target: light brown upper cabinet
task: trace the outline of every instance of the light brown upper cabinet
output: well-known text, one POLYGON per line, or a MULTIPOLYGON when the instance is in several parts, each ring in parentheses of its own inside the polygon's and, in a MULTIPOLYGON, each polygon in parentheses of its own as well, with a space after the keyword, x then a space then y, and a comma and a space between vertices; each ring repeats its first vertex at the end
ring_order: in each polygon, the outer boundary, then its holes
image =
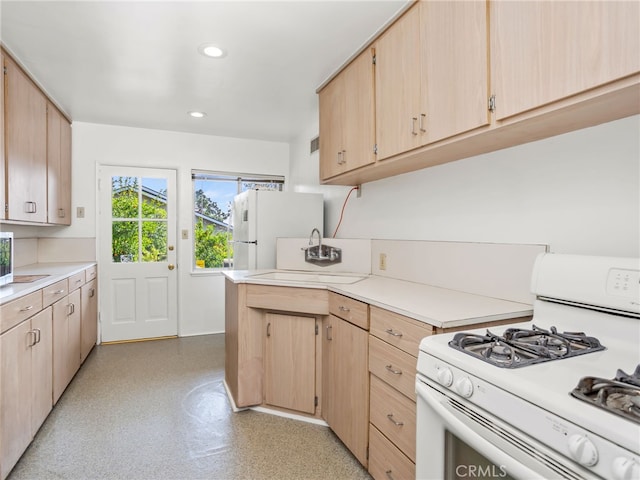
POLYGON ((371 50, 367 49, 351 62, 347 67, 319 92, 320 130, 320 175, 323 180, 375 162, 374 149, 375 140, 374 127, 374 106, 373 61, 371 50))
POLYGON ((52 224, 71 225, 71 126, 67 120, 52 103, 48 103, 47 108, 47 167, 48 209, 48 223, 52 224))
POLYGON ((376 124, 378 155, 379 160, 489 124, 488 97, 487 9, 485 0, 461 2, 420 2, 410 9, 375 42, 376 60, 376 124))
MULTIPOLYGON (((6 219, 6 210, 5 212, 6 203, 5 157, 4 124, 4 119, 5 111, 4 104, 5 84, 4 77, 4 72, 0 77, 0 219, 6 219)), ((0 65, 4 70, 4 54, 0 51, 0 65)))
POLYGON ((45 223, 47 218, 47 99, 26 75, 9 57, 4 57, 4 63, 6 71, 5 80, 6 103, 5 108, 5 140, 6 144, 7 202, 6 218, 10 220, 45 223))
POLYGON ((518 2, 500 0, 490 2, 491 14, 491 47, 493 87, 496 98, 496 119, 502 120, 631 75, 640 71, 640 36, 638 30, 638 20, 640 16, 640 3, 620 1, 571 2, 567 1, 549 2, 528 1, 518 2))

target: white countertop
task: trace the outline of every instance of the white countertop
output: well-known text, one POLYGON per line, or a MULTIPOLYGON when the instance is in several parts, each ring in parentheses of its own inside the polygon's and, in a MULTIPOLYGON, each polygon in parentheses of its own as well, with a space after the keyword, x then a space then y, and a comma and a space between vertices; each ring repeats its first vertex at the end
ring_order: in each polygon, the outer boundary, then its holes
POLYGON ((353 298, 438 327, 448 328, 533 315, 533 305, 477 295, 459 291, 372 275, 360 281, 349 284, 331 284, 296 282, 290 282, 279 280, 265 280, 254 276, 258 271, 224 271, 225 276, 235 283, 244 283, 277 285, 304 288, 321 288, 348 296, 353 298))
POLYGON ((49 275, 44 278, 28 283, 16 283, 0 286, 0 305, 16 299, 20 297, 39 290, 70 276, 80 272, 91 266, 96 265, 96 262, 79 262, 77 263, 45 263, 33 264, 17 268, 14 272, 14 276, 19 275, 49 275))

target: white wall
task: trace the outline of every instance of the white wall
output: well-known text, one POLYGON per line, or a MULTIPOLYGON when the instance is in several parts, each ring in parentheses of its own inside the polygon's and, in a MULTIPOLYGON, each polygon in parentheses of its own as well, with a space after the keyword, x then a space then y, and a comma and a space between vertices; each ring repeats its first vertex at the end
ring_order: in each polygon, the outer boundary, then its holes
MULTIPOLYGON (((433 240, 548 244, 552 252, 576 254, 640 257, 640 115, 613 122, 512 148, 369 183, 363 185, 361 198, 351 195, 338 237, 355 238, 433 240)), ((291 178, 303 183, 305 189, 325 192, 325 231, 329 237, 337 223, 348 187, 324 187, 312 184, 318 173, 318 154, 309 155, 308 141, 317 134, 317 123, 311 123, 292 145, 291 178)))
MULTIPOLYGON (((193 205, 191 175, 191 169, 288 175, 289 165, 289 145, 285 143, 267 142, 154 130, 73 122, 73 177, 72 208, 74 215, 72 227, 62 228, 39 228, 40 237, 97 238, 97 187, 96 169, 98 165, 118 165, 176 169, 178 185, 178 229, 192 230, 193 205), (85 218, 74 218, 77 206, 85 207, 85 218)), ((181 336, 224 331, 224 278, 219 274, 204 276, 191 274, 192 254, 192 240, 179 240, 178 246, 179 294, 179 332, 181 336)))

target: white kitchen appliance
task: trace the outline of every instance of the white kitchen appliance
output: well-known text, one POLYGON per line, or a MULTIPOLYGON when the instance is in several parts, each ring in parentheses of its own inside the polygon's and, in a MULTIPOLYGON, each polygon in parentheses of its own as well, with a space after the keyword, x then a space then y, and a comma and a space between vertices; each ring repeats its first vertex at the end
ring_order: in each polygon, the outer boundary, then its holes
POLYGON ((532 277, 532 290, 536 295, 533 318, 530 322, 453 334, 436 335, 422 339, 418 359, 416 384, 417 400, 417 439, 416 476, 420 479, 490 478, 541 479, 640 479, 640 368, 640 360, 640 259, 551 254, 541 254, 536 260, 532 277))
POLYGON ((318 228, 322 233, 323 227, 323 194, 258 190, 248 190, 234 197, 232 214, 233 228, 234 270, 270 269, 276 267, 276 237, 308 237, 313 229, 318 228))

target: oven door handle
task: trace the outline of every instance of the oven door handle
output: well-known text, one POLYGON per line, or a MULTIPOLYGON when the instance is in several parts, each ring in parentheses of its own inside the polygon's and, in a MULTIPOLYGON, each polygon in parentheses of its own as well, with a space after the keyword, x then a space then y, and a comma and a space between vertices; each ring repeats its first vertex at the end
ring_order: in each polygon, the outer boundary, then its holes
POLYGON ((477 451, 482 454, 496 465, 505 468, 506 472, 515 478, 544 480, 546 479, 530 469, 500 449, 489 442, 458 418, 444 406, 440 399, 421 381, 417 379, 416 384, 416 392, 420 398, 426 402, 428 406, 434 410, 448 429, 452 431, 462 440, 477 451))

